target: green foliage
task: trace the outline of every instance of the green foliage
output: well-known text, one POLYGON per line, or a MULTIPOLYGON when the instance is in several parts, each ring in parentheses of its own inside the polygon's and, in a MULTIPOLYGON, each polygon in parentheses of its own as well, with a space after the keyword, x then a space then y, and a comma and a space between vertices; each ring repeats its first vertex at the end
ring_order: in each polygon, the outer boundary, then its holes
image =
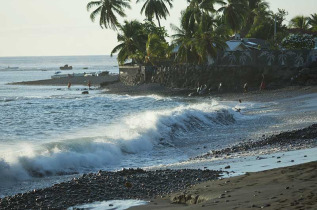
POLYGON ((177 33, 172 36, 174 39, 174 45, 178 47, 178 51, 176 59, 180 62, 187 63, 203 63, 207 61, 209 57, 215 57, 218 50, 222 50, 227 46, 225 42, 228 39, 229 29, 226 25, 217 25, 218 20, 213 17, 207 13, 203 13, 199 23, 195 25, 196 31, 187 31, 184 26, 186 23, 179 28, 175 26, 172 26, 177 33))
POLYGON ((247 37, 258 38, 266 40, 272 40, 273 43, 274 35, 274 22, 276 17, 276 24, 277 34, 275 42, 281 42, 284 37, 288 35, 287 28, 283 23, 287 14, 286 10, 278 9, 278 12, 274 14, 270 11, 269 10, 259 11, 258 15, 255 19, 255 21, 249 32, 246 36, 247 37))
POLYGON ((154 23, 153 21, 149 21, 147 20, 143 23, 143 27, 146 34, 154 34, 158 35, 161 39, 165 40, 166 37, 168 37, 167 31, 166 31, 165 27, 157 27, 154 23))
MULTIPOLYGON (((162 61, 166 60, 173 52, 175 57, 178 62, 189 63, 205 63, 209 58, 217 55, 218 50, 223 50, 227 47, 225 42, 230 39, 230 35, 234 33, 240 33, 242 37, 248 37, 264 39, 272 43, 272 46, 278 48, 278 43, 282 42, 284 47, 290 49, 310 49, 314 45, 309 35, 289 35, 289 30, 283 23, 287 14, 285 10, 280 9, 274 14, 269 8, 269 4, 264 0, 187 0, 188 6, 181 14, 180 26, 171 25, 175 33, 171 37, 173 38, 171 46, 167 43, 166 38, 168 35, 166 29, 160 26, 160 21, 162 18, 166 19, 169 14, 169 8, 172 8, 172 4, 173 0, 137 0, 137 3, 144 2, 141 10, 141 14, 145 13, 146 19, 143 23, 136 21, 125 21, 123 25, 119 24, 116 15, 125 17, 124 8, 130 8, 129 4, 130 0, 100 0, 89 2, 86 9, 96 8, 90 15, 93 22, 100 15, 99 23, 101 27, 116 29, 119 28, 118 40, 119 44, 112 50, 111 55, 118 52, 118 61, 121 65, 127 60, 131 59, 134 63, 155 65, 162 61), (277 31, 276 37, 274 37, 274 30, 275 22, 277 31), (157 19, 159 27, 154 24, 153 18, 157 19)), ((290 21, 290 27, 304 31, 308 30, 317 31, 317 14, 315 13, 309 17, 297 16, 290 21)))
POLYGON ((313 31, 317 32, 317 13, 311 14, 311 17, 309 19, 309 23, 311 27, 312 31, 313 31))
POLYGON ((290 24, 288 25, 292 28, 296 28, 299 29, 306 30, 310 27, 309 26, 308 20, 309 22, 309 17, 299 16, 297 16, 295 17, 290 20, 290 24))
POLYGON ((115 13, 121 17, 125 17, 126 15, 124 12, 124 8, 130 8, 130 0, 100 0, 98 1, 93 1, 88 3, 87 5, 87 9, 88 11, 92 9, 94 7, 98 7, 91 13, 90 17, 92 21, 95 21, 96 17, 100 15, 99 22, 101 28, 105 27, 106 28, 110 28, 116 30, 119 25, 119 23, 115 13))
POLYGON ((246 0, 227 0, 228 2, 228 4, 220 8, 219 11, 223 12, 223 17, 226 24, 236 33, 240 31, 244 24, 246 19, 247 11, 248 13, 247 7, 246 0))
POLYGON ((144 23, 135 20, 130 22, 126 21, 122 26, 119 27, 120 31, 117 37, 119 44, 111 51, 111 57, 114 53, 118 53, 118 60, 119 64, 122 64, 129 59, 132 59, 133 63, 143 64, 148 62, 152 63, 157 62, 158 59, 162 59, 166 56, 168 49, 168 45, 165 40, 166 32, 165 28, 161 27, 156 27, 153 22, 148 21, 144 23))
POLYGON ((315 42, 312 35, 304 34, 305 35, 297 34, 290 34, 290 35, 283 39, 282 44, 283 47, 287 49, 310 49, 314 48, 315 44, 315 42))
POLYGON ((168 54, 169 46, 167 42, 159 36, 156 34, 150 34, 149 33, 148 38, 146 45, 146 51, 145 62, 154 65, 159 62, 166 59, 168 54))
POLYGON ((168 4, 171 9, 172 7, 172 0, 139 0, 135 1, 138 3, 141 1, 145 1, 145 2, 141 10, 141 14, 144 12, 147 19, 147 20, 152 21, 153 17, 155 16, 158 22, 158 25, 161 26, 160 23, 160 19, 162 18, 166 19, 169 14, 169 11, 166 5, 166 3, 168 4))

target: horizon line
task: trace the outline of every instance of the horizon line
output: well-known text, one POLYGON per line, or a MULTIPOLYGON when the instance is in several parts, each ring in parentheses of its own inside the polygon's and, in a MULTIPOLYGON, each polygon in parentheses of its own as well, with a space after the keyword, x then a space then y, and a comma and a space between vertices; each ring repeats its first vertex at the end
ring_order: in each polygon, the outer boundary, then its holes
MULTIPOLYGON (((84 56, 110 56, 110 54, 95 54, 93 55, 27 55, 11 56, 0 56, 0 58, 6 58, 21 57, 70 57, 79 56, 77 57, 84 56)), ((115 55, 117 54, 113 55, 113 57, 117 56, 115 55)))

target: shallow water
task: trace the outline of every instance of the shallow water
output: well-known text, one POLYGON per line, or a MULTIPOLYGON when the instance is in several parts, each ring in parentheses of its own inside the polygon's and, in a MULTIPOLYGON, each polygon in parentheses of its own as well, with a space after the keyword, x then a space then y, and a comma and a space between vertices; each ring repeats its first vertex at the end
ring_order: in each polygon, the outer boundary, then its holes
MULTIPOLYGON (((73 87, 70 91, 65 87, 39 86, 14 86, 5 84, 12 82, 49 78, 61 63, 66 63, 68 57, 46 58, 38 62, 39 57, 32 57, 20 59, 21 64, 12 65, 13 60, 0 59, 4 64, 0 65, 20 66, 19 71, 9 70, 0 70, 0 77, 0 114, 0 196, 8 195, 37 188, 45 187, 68 179, 81 173, 94 172, 101 170, 117 170, 123 167, 150 167, 178 163, 213 149, 220 149, 232 144, 252 138, 256 139, 264 134, 271 134, 281 131, 304 127, 317 121, 316 94, 309 95, 297 98, 265 103, 239 103, 208 98, 191 99, 178 97, 140 96, 123 96, 104 94, 99 90, 90 91, 90 95, 82 95, 80 91, 73 87), (234 112, 235 108, 242 108, 242 113, 234 112), (48 67, 47 71, 38 70, 48 67), (48 58, 49 64, 45 65, 48 58)), ((72 58, 72 63, 67 63, 74 66, 88 66, 91 71, 97 70, 91 60, 101 64, 100 57, 83 57, 72 58)), ((117 69, 113 66, 114 61, 107 57, 110 62, 102 67, 115 73, 117 69)), ((84 71, 78 67, 76 73, 84 71)))

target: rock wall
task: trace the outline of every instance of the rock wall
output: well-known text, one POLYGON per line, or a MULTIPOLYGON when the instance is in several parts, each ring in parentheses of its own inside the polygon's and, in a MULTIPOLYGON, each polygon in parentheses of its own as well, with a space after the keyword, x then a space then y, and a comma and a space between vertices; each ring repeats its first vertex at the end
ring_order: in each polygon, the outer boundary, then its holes
POLYGON ((132 69, 120 69, 120 80, 127 85, 135 85, 152 82, 153 83, 158 83, 168 87, 193 89, 205 84, 210 90, 217 90, 220 83, 222 83, 222 89, 225 91, 242 91, 244 83, 248 83, 249 88, 254 89, 258 89, 262 81, 262 75, 264 75, 266 87, 270 89, 294 84, 295 85, 317 85, 317 68, 286 67, 270 66, 238 66, 192 65, 168 65, 170 66, 152 67, 146 67, 144 66, 132 69))
POLYGON ((141 66, 137 66, 139 65, 135 66, 120 66, 119 69, 119 78, 121 82, 127 85, 135 85, 140 84, 145 82, 144 77, 145 79, 145 73, 141 71, 141 66))
POLYGON ((295 68, 288 69, 288 68, 283 69, 276 67, 269 67, 265 66, 263 67, 241 66, 206 66, 184 65, 180 66, 159 67, 153 72, 151 82, 159 83, 169 87, 184 88, 196 88, 202 85, 207 85, 208 89, 216 91, 220 83, 222 83, 222 89, 230 91, 239 91, 243 89, 243 85, 247 82, 249 87, 257 88, 260 86, 262 79, 262 73, 265 77, 265 82, 269 84, 269 87, 278 86, 291 82, 291 78, 295 76, 299 69, 295 68))

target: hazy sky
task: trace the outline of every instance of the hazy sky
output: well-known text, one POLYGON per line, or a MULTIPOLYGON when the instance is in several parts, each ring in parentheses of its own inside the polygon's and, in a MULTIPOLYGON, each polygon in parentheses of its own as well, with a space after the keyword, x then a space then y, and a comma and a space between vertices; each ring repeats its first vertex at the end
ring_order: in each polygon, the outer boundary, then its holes
MULTIPOLYGON (((58 55, 96 55, 109 54, 116 44, 116 31, 101 29, 97 23, 92 23, 89 18, 89 14, 86 9, 86 5, 91 0, 0 0, 0 56, 35 56, 58 55)), ((297 15, 309 15, 317 12, 317 0, 266 0, 270 3, 271 9, 275 12, 279 8, 286 9, 289 13, 288 20, 297 15)), ((174 8, 170 11, 171 15, 166 21, 161 22, 170 30, 170 23, 178 25, 181 11, 187 6, 186 0, 174 0, 174 8)), ((142 4, 135 4, 136 0, 132 0, 132 9, 126 11, 128 20, 135 19, 143 20, 144 16, 139 15, 142 4)))

